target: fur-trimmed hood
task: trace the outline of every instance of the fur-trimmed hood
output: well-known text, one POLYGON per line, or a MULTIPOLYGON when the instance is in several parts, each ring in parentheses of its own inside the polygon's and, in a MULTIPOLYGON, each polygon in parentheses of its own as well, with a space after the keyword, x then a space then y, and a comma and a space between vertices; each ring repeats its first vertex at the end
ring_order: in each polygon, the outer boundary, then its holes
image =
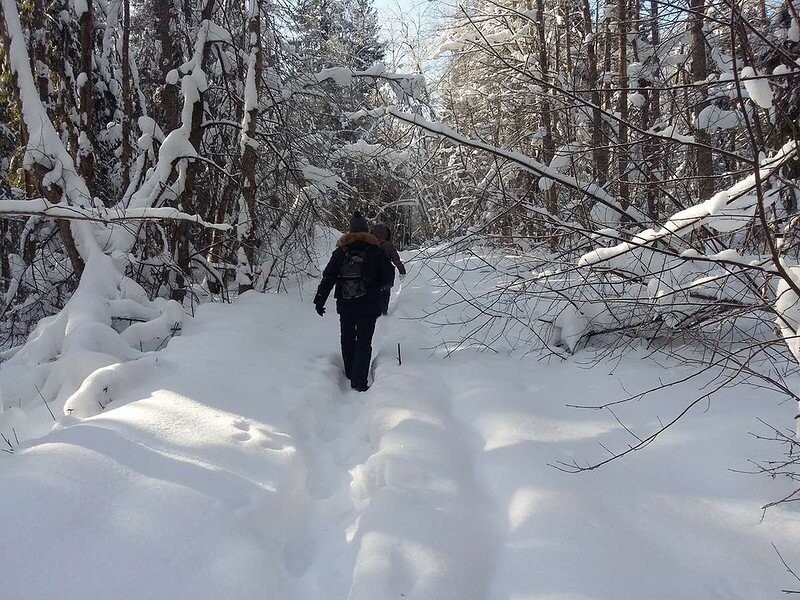
POLYGON ((379 241, 375 236, 366 232, 351 232, 342 236, 337 243, 337 247, 341 248, 355 242, 361 241, 372 245, 379 246, 379 241))

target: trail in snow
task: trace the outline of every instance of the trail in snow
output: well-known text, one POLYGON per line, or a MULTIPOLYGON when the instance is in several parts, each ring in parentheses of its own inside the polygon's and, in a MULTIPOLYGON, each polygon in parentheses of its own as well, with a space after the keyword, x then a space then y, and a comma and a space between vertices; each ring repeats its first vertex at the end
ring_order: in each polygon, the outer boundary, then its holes
MULTIPOLYGON (((631 438, 610 414, 569 410, 563 405, 624 396, 619 382, 641 390, 659 379, 688 373, 688 367, 663 368, 632 355, 615 368, 584 369, 577 360, 551 363, 459 351, 446 361, 430 351, 439 333, 418 319, 449 286, 439 287, 433 271, 414 263, 390 317, 379 321, 375 342, 374 385, 365 395, 351 391, 341 373, 336 318, 319 319, 308 304, 289 296, 248 294, 230 306, 206 305, 163 352, 115 368, 97 385, 86 385, 72 404, 84 407, 101 400, 108 409, 90 418, 65 417, 55 430, 0 460, 0 506, 5 544, 0 554, 2 597, 40 600, 50 598, 372 600, 570 599, 773 598, 780 587, 791 586, 770 545, 775 542, 788 560, 800 565, 800 519, 788 508, 775 509, 761 522, 760 504, 785 490, 769 481, 732 473, 769 450, 747 436, 759 416, 773 422, 789 421, 792 409, 751 388, 737 387, 641 453, 588 476, 568 476, 545 465, 561 459, 598 457, 603 445, 624 446, 631 438), (396 364, 396 343, 403 349, 403 366, 396 364)), ((690 398, 686 390, 621 408, 619 415, 634 428, 651 427, 690 398)))
MULTIPOLYGON (((427 341, 423 326, 416 320, 399 321, 395 318, 382 320, 375 340, 374 381, 370 394, 353 393, 343 376, 337 354, 320 359, 307 395, 308 401, 293 415, 308 472, 307 489, 292 515, 293 530, 284 553, 290 577, 285 580, 284 598, 348 598, 352 600, 401 597, 451 599, 484 598, 487 586, 492 534, 482 504, 480 490, 472 475, 471 449, 464 446, 467 435, 450 414, 450 392, 431 367, 402 370, 392 352, 398 342, 406 349, 406 362, 426 362, 426 353, 415 349, 427 341), (331 382, 338 382, 338 388, 331 393, 331 382)), ((419 284, 404 297, 416 307, 430 299, 426 285, 419 284)))
POLYGON ((422 324, 412 319, 404 323, 382 321, 375 345, 375 384, 368 395, 351 391, 341 375, 336 318, 318 319, 308 307, 289 297, 251 295, 239 299, 234 307, 208 306, 165 351, 145 360, 120 365, 97 386, 86 386, 70 405, 108 404, 108 410, 86 420, 66 416, 53 433, 27 444, 0 466, 4 513, 17 515, 8 532, 10 539, 35 538, 35 561, 27 551, 14 552, 5 562, 6 590, 19 598, 84 598, 88 596, 124 598, 333 598, 370 599, 388 597, 479 599, 486 588, 490 534, 483 517, 463 435, 449 413, 448 392, 431 371, 399 370, 390 349, 402 340, 407 361, 426 360, 425 354, 412 348, 425 335, 422 324))

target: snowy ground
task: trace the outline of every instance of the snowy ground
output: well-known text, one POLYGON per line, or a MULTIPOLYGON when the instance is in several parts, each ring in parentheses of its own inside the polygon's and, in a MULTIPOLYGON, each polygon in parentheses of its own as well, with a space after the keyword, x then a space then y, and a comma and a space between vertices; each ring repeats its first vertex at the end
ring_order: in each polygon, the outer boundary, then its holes
MULTIPOLYGON (((439 341, 440 332, 414 317, 429 309, 441 291, 431 271, 416 261, 389 318, 380 320, 375 342, 374 385, 366 395, 350 391, 339 370, 337 322, 332 310, 320 320, 309 303, 286 295, 246 295, 231 306, 207 304, 168 347, 156 355, 117 367, 97 385, 87 385, 70 402, 81 407, 110 402, 106 410, 91 418, 63 417, 54 430, 0 457, 1 597, 16 599, 231 599, 420 600, 758 599, 779 597, 792 583, 770 545, 774 542, 789 562, 800 568, 800 518, 788 508, 773 508, 762 521, 761 504, 787 491, 783 483, 732 472, 775 452, 747 434, 760 429, 756 416, 777 424, 792 424, 793 407, 763 392, 739 385, 699 408, 643 452, 588 474, 570 476, 547 465, 555 462, 603 458, 602 444, 619 449, 632 439, 609 413, 570 409, 564 406, 617 398, 690 372, 688 366, 666 369, 635 355, 587 369, 581 357, 547 361, 460 350, 446 360, 428 350, 439 341), (396 343, 402 344, 403 365, 396 364, 396 343)), ((619 409, 626 425, 646 430, 683 407, 699 387, 697 383, 619 409)), ((3 423, 39 420, 11 411, 3 423)))

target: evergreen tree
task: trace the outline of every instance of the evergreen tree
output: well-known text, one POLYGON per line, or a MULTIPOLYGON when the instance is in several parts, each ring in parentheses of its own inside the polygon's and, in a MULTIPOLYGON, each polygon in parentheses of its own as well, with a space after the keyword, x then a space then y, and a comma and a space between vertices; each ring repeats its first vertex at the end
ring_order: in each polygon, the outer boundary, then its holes
POLYGON ((371 0, 347 0, 347 11, 344 29, 345 39, 349 41, 350 66, 356 70, 364 70, 370 67, 375 63, 384 61, 386 51, 386 45, 380 38, 380 26, 378 22, 378 14, 371 0))

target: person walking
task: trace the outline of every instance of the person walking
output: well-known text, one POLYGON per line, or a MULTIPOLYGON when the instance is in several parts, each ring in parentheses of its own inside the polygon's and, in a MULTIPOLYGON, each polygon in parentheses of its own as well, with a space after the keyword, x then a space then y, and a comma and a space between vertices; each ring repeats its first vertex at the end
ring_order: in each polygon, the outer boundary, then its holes
POLYGON ((342 358, 346 377, 351 381, 351 388, 361 392, 368 390, 367 382, 372 350, 371 344, 377 319, 381 312, 381 290, 388 285, 390 289, 394 278, 394 268, 379 244, 378 239, 369 232, 369 224, 357 210, 350 221, 349 232, 340 238, 325 269, 313 302, 320 317, 325 314, 325 304, 331 291, 335 287, 336 310, 340 318, 342 358))
MULTIPOLYGON (((392 242, 392 233, 389 227, 383 223, 376 223, 371 227, 370 232, 378 239, 379 245, 389 260, 397 269, 400 275, 401 279, 405 277, 406 273, 405 267, 395 247, 392 242)), ((391 293, 391 288, 394 282, 394 277, 391 285, 381 289, 380 293, 381 307, 381 314, 387 316, 391 293)))

